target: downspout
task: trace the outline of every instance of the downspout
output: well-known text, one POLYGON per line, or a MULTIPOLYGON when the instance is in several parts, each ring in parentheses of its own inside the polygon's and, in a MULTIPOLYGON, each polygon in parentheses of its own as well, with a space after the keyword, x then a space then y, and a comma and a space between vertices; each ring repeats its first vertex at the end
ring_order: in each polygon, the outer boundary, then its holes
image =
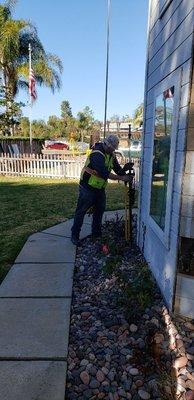
MULTIPOLYGON (((141 215, 142 192, 142 184, 141 179, 143 171, 144 151, 145 134, 146 118, 146 105, 147 95, 148 75, 149 55, 149 44, 150 24, 151 10, 152 0, 149 0, 148 11, 148 17, 147 36, 146 57, 145 76, 144 97, 144 102, 143 123, 143 132, 142 130, 143 135, 142 139, 141 158, 140 170, 139 179, 139 186, 138 207, 138 211, 139 209, 138 215, 138 219, 137 240, 137 244, 140 244, 141 215)), ((144 248, 144 243, 143 246, 144 248)))

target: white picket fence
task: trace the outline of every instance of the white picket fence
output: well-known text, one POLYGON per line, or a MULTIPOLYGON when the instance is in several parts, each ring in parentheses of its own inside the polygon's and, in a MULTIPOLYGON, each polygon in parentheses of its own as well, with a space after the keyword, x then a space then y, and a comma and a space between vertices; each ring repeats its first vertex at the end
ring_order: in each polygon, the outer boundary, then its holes
MULTIPOLYGON (((21 176, 37 177, 50 178, 59 178, 78 179, 85 162, 85 158, 82 157, 74 159, 70 159, 65 160, 58 157, 53 159, 44 155, 33 155, 26 154, 18 155, 0 154, 0 175, 21 176)), ((135 180, 138 185, 139 179, 139 159, 133 159, 135 172, 135 180)))

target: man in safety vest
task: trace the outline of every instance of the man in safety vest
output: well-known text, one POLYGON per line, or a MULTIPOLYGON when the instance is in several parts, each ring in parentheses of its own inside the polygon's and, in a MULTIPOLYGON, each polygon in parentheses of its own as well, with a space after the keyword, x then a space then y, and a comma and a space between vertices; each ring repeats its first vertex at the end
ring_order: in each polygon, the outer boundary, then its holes
POLYGON ((92 149, 90 154, 87 159, 81 174, 80 180, 79 195, 73 223, 71 240, 74 245, 79 245, 79 236, 83 222, 84 217, 87 211, 93 206, 94 211, 93 211, 92 234, 93 237, 101 237, 101 224, 106 205, 106 201, 105 188, 107 184, 107 179, 118 181, 120 180, 126 182, 130 181, 130 177, 124 173, 128 169, 125 165, 123 169, 118 162, 114 152, 118 148, 119 140, 116 135, 110 135, 101 142, 96 143, 92 149), (116 174, 111 173, 112 169, 116 174))

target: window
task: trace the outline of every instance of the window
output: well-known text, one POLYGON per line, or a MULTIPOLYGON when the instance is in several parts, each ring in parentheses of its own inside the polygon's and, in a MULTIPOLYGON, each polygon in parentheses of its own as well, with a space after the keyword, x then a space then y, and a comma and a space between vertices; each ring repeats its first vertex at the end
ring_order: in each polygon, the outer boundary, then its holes
POLYGON ((164 231, 165 227, 166 208, 167 194, 168 182, 169 168, 170 156, 171 144, 172 122, 173 118, 174 98, 174 85, 166 90, 160 95, 156 97, 154 133, 153 161, 152 168, 151 200, 150 205, 150 214, 159 227, 164 231))

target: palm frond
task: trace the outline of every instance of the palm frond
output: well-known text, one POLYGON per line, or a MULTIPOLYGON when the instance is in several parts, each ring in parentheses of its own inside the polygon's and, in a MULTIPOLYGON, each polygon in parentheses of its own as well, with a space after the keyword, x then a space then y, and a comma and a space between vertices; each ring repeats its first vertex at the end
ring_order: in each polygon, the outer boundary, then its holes
POLYGON ((48 62, 52 64, 58 68, 60 73, 62 73, 63 69, 63 65, 61 60, 60 59, 57 55, 51 53, 48 53, 47 52, 46 57, 48 61, 48 62))
POLYGON ((44 59, 43 59, 35 64, 34 65, 34 71, 37 81, 41 86, 43 85, 47 87, 50 87, 53 93, 54 93, 55 89, 59 89, 61 86, 61 80, 59 75, 57 71, 51 67, 48 63, 46 63, 44 59))
POLYGON ((4 6, 10 10, 12 10, 15 6, 17 4, 18 0, 6 0, 4 4, 4 6))
POLYGON ((45 56, 45 52, 42 44, 39 38, 38 37, 36 29, 34 26, 28 26, 20 32, 20 39, 19 37, 20 44, 19 51, 18 64, 25 62, 28 58, 29 57, 29 53, 28 46, 29 48, 29 43, 31 44, 32 52, 32 62, 36 62, 39 58, 45 56))
POLYGON ((10 19, 11 15, 10 10, 7 8, 1 5, 0 6, 0 27, 2 27, 5 22, 9 19, 10 19))
POLYGON ((19 79, 17 83, 17 88, 18 90, 21 89, 27 92, 28 92, 29 88, 28 82, 24 80, 20 79, 19 79))
POLYGON ((16 0, 7 0, 0 8, 0 72, 3 71, 4 79, 9 85, 10 90, 14 97, 20 88, 25 89, 28 87, 28 74, 29 52, 29 43, 31 43, 32 51, 32 65, 36 78, 37 84, 49 87, 53 92, 61 87, 61 82, 60 75, 63 69, 62 63, 60 59, 57 55, 50 53, 46 53, 42 44, 38 36, 37 29, 31 21, 18 20, 14 20, 11 15, 11 9, 16 4, 16 0))
POLYGON ((25 21, 19 20, 21 21, 18 21, 8 20, 4 25, 0 33, 1 52, 4 54, 4 58, 6 63, 9 62, 14 62, 15 58, 19 55, 19 36, 21 29, 25 27, 25 21))
POLYGON ((25 63, 24 63, 20 65, 18 65, 16 69, 17 75, 19 78, 20 80, 21 78, 21 77, 27 81, 28 80, 29 72, 29 63, 27 62, 25 63))

